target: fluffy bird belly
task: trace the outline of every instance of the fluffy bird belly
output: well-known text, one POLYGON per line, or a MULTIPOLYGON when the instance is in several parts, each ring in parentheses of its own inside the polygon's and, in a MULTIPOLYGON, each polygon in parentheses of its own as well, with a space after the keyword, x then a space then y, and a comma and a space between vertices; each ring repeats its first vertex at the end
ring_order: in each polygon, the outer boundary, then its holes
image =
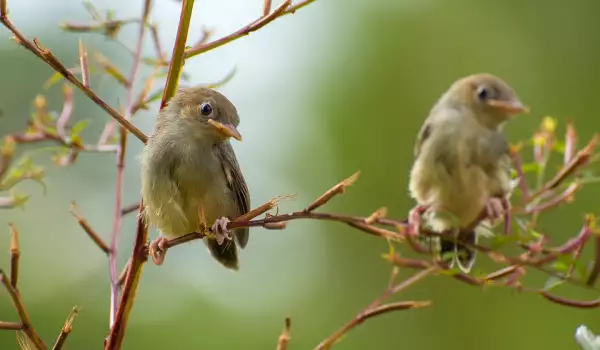
POLYGON ((483 172, 477 167, 470 167, 459 173, 453 174, 451 182, 440 186, 434 191, 435 196, 432 200, 432 209, 446 211, 451 213, 455 221, 453 227, 457 224, 459 228, 463 228, 472 224, 478 217, 484 208, 486 201, 489 196, 487 188, 487 178, 483 172))
POLYGON ((413 169, 413 176, 411 176, 410 191, 412 196, 422 205, 429 206, 431 214, 438 211, 439 215, 430 215, 431 219, 427 221, 432 229, 439 232, 451 229, 457 226, 461 228, 470 225, 476 220, 483 209, 489 194, 487 187, 488 178, 479 167, 456 167, 452 173, 448 173, 446 169, 438 164, 427 164, 418 161, 413 169))
POLYGON ((179 169, 178 176, 175 181, 170 181, 171 188, 165 188, 165 182, 151 181, 142 185, 161 183, 160 186, 155 186, 146 192, 144 216, 147 222, 166 236, 172 238, 199 231, 210 226, 219 218, 223 216, 232 218, 239 215, 233 195, 222 177, 210 176, 198 177, 198 170, 196 169, 190 173, 183 169, 179 169), (201 182, 198 178, 211 179, 210 181, 201 182))

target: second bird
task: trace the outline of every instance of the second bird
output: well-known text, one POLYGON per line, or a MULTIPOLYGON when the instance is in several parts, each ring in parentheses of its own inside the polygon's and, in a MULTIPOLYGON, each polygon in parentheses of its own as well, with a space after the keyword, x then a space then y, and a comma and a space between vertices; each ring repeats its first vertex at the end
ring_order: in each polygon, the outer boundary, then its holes
POLYGON ((453 232, 454 237, 441 239, 439 249, 442 257, 452 255, 447 261, 452 268, 456 263, 463 272, 469 272, 475 260, 475 251, 467 246, 456 242, 456 238, 468 244, 477 244, 477 236, 474 229, 482 214, 493 220, 500 218, 506 208, 505 199, 511 190, 511 162, 508 144, 502 132, 503 125, 513 116, 527 111, 512 88, 500 78, 490 74, 476 74, 459 79, 445 92, 431 110, 421 129, 415 145, 415 160, 412 168, 409 188, 412 196, 419 204, 418 210, 413 211, 410 216, 411 228, 418 227, 420 221, 417 212, 426 212, 429 218, 428 223, 434 232, 453 232))
POLYGON ((163 244, 167 239, 205 230, 211 225, 216 237, 203 238, 213 257, 226 267, 238 270, 238 258, 237 245, 244 249, 249 239, 248 228, 235 229, 231 238, 225 227, 229 220, 248 212, 250 205, 249 192, 229 139, 234 138, 241 141, 241 136, 237 129, 239 119, 236 108, 225 96, 214 90, 202 87, 180 89, 158 116, 153 135, 149 139, 144 149, 141 160, 143 212, 143 218, 163 234, 151 244, 151 252, 155 263, 162 264, 166 248, 163 244))

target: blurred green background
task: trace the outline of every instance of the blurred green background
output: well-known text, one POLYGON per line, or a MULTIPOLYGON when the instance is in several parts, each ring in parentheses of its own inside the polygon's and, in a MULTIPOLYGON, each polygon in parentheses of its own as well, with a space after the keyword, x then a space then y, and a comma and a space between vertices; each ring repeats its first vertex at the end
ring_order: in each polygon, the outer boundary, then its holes
MULTIPOLYGON (((491 72, 509 81, 533 112, 506 127, 511 142, 529 137, 545 114, 558 118, 561 133, 567 120, 575 121, 582 144, 599 129, 600 57, 599 1, 583 0, 569 3, 561 0, 487 2, 471 0, 320 0, 295 14, 276 21, 257 33, 186 63, 191 85, 216 81, 236 66, 237 74, 222 90, 239 108, 244 142, 233 144, 256 205, 280 194, 299 193, 296 200, 281 204, 281 211, 298 210, 326 189, 359 169, 363 172, 358 183, 324 210, 368 215, 380 206, 387 206, 392 217, 404 217, 412 204, 406 192, 414 138, 429 108, 454 79, 476 72, 491 72)), ((274 349, 285 315, 293 318, 291 349, 310 349, 350 319, 385 289, 391 267, 380 257, 388 248, 385 242, 336 223, 292 222, 286 231, 251 230, 251 242, 241 254, 241 271, 233 274, 212 261, 200 241, 176 248, 161 268, 147 263, 125 342, 125 349, 274 349)), ((100 349, 108 328, 109 291, 107 261, 68 214, 69 202, 75 199, 94 228, 109 240, 114 196, 114 158, 106 154, 83 154, 75 166, 58 169, 44 152, 34 156, 46 169, 47 194, 34 184, 21 184, 17 192, 33 195, 24 209, 0 211, 0 228, 13 221, 21 233, 22 262, 20 289, 34 323, 47 343, 52 344, 73 304, 82 308, 66 347, 70 349, 100 349)), ((385 315, 366 322, 335 347, 339 349, 578 349, 572 334, 581 323, 600 333, 600 311, 563 308, 532 294, 520 294, 506 288, 474 288, 444 277, 436 276, 398 295, 401 299, 433 300, 434 307, 385 315)), ((62 34, 56 27, 61 20, 87 21, 88 17, 79 1, 9 1, 10 17, 26 35, 38 37, 69 66, 77 65, 77 37, 82 37, 91 51, 101 51, 128 73, 131 57, 123 47, 98 35, 62 34)), ((40 60, 8 40, 10 33, 2 27, 0 47, 0 136, 24 129, 36 93, 46 94, 54 111, 61 108, 60 85, 45 91, 42 86, 52 73, 40 60)), ((258 17, 263 1, 197 1, 189 43, 199 38, 203 24, 215 29, 216 37, 229 33, 258 17)), ((598 187, 586 186, 573 205, 556 210, 542 221, 541 229, 558 244, 577 231, 586 212, 597 212, 598 187)), ((171 50, 179 11, 178 1, 157 0, 151 18, 158 23, 166 52, 171 50)), ((76 91, 75 117, 92 122, 83 137, 94 143, 108 117, 76 91)), ((139 198, 138 142, 132 137, 126 165, 125 205, 139 198)), ((125 93, 109 79, 93 75, 92 84, 114 107, 125 103, 125 93)), ((93 2, 101 9, 115 8, 118 17, 136 17, 142 2, 104 1, 93 2)), ((132 243, 135 213, 125 219, 120 263, 125 262, 132 243)), ((0 292, 0 320, 11 321, 18 319, 5 292, 0 292)), ((134 121, 146 132, 151 132, 157 105, 134 121)), ((0 268, 8 269, 9 234, 0 235, 0 268)), ((17 349, 14 332, 1 331, 0 349, 17 349)), ((137 27, 125 27, 119 38, 132 48, 137 27)), ((594 298, 597 294, 572 288, 565 291, 569 297, 594 298)), ((488 272, 495 266, 482 257, 476 267, 488 272)), ((541 288, 544 278, 534 274, 527 282, 541 288)), ((145 53, 153 55, 152 44, 147 40, 145 53)))

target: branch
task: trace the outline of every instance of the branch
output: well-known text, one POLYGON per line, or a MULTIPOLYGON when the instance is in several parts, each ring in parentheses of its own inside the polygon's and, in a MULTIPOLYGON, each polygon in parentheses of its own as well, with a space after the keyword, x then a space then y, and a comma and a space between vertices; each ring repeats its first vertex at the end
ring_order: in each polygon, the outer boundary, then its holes
MULTIPOLYGON (((120 299, 118 308, 107 339, 104 346, 106 350, 120 349, 128 322, 130 313, 141 276, 143 265, 147 259, 147 253, 145 247, 148 237, 148 228, 140 215, 138 219, 134 246, 124 283, 122 295, 120 299)), ((194 0, 183 0, 178 30, 168 74, 161 104, 161 110, 165 106, 167 102, 174 94, 177 87, 183 64, 183 55, 189 29, 194 0)), ((121 215, 121 207, 115 213, 115 217, 121 215)), ((143 202, 140 206, 140 213, 143 209, 143 202)))
MULTIPOLYGON (((53 69, 78 88, 89 98, 119 123, 144 143, 147 141, 147 136, 129 121, 127 120, 119 113, 105 102, 94 92, 81 81, 74 76, 49 49, 41 47, 37 39, 30 41, 14 26, 7 16, 6 12, 0 16, 0 23, 13 33, 16 42, 31 52, 47 64, 53 69)), ((7 0, 2 0, 2 5, 6 10, 7 0)))
MULTIPOLYGON (((118 253, 122 221, 121 211, 124 177, 125 158, 127 147, 127 134, 124 128, 121 128, 120 142, 117 156, 115 190, 116 191, 112 230, 108 256, 109 260, 109 267, 111 286, 111 306, 109 314, 109 323, 112 328, 117 310, 117 305, 119 298, 121 286, 119 282, 119 274, 117 265, 118 253)), ((135 85, 141 62, 143 46, 147 23, 150 14, 151 4, 151 0, 145 0, 144 2, 137 43, 132 66, 130 74, 128 78, 127 99, 127 106, 125 110, 125 119, 130 120, 133 113, 133 109, 135 104, 134 91, 135 85)))
POLYGON ((52 349, 53 350, 59 350, 63 347, 66 340, 68 336, 72 330, 72 326, 74 319, 77 315, 79 311, 78 307, 74 307, 71 311, 61 330, 61 332, 58 337, 52 349))
MULTIPOLYGON (((367 217, 353 216, 329 213, 319 213, 313 212, 318 208, 326 204, 335 196, 343 193, 346 188, 351 185, 357 180, 359 172, 356 173, 338 183, 315 200, 304 209, 300 211, 279 215, 268 215, 263 219, 251 220, 254 218, 275 207, 280 200, 290 197, 286 196, 276 198, 227 223, 227 229, 231 230, 244 227, 262 227, 266 229, 283 229, 285 222, 293 220, 304 219, 326 220, 331 221, 343 222, 368 233, 388 239, 399 241, 403 240, 404 236, 400 233, 388 230, 375 226, 374 223, 388 225, 394 227, 400 222, 393 220, 385 220, 382 216, 385 211, 381 209, 367 217)), ((210 234, 210 229, 203 232, 198 232, 192 233, 171 239, 165 242, 165 247, 169 248, 198 239, 201 239, 210 234)))
POLYGON ((0 270, 0 281, 4 286, 8 293, 18 314, 21 321, 21 327, 22 331, 26 334, 29 339, 38 349, 43 350, 48 349, 41 339, 39 335, 35 330, 29 316, 26 311, 24 304, 21 299, 20 294, 2 270, 0 270))
POLYGON ((564 168, 549 181, 527 199, 527 202, 530 202, 544 193, 555 188, 563 182, 568 177, 584 165, 587 164, 596 146, 600 140, 600 135, 596 134, 584 148, 576 154, 564 168))
POLYGON ((267 9, 270 8, 270 1, 265 1, 264 12, 261 17, 235 32, 223 37, 210 42, 204 43, 187 50, 185 53, 185 59, 199 55, 224 45, 258 30, 276 19, 295 12, 299 9, 305 7, 316 0, 304 0, 292 6, 292 0, 287 0, 271 13, 267 14, 267 9))
POLYGON ((104 241, 100 236, 90 225, 86 219, 82 216, 79 213, 76 203, 73 200, 71 203, 70 213, 75 217, 79 224, 92 240, 105 254, 109 255, 109 249, 107 245, 104 241))
POLYGON ((17 289, 18 275, 19 271, 19 267, 20 249, 19 245, 18 232, 12 223, 9 223, 11 237, 10 250, 10 277, 13 288, 17 289))
POLYGON ((291 332, 291 319, 290 317, 286 317, 283 330, 282 331, 278 339, 277 348, 275 349, 280 350, 288 350, 288 346, 289 342, 291 339, 290 330, 291 332))
POLYGON ((390 296, 410 286, 415 284, 435 271, 438 267, 431 267, 421 271, 395 286, 391 286, 385 291, 383 295, 376 299, 353 319, 318 345, 314 350, 324 350, 329 349, 350 331, 368 319, 382 314, 394 311, 422 308, 431 305, 431 301, 409 301, 392 303, 381 305, 382 302, 390 296))

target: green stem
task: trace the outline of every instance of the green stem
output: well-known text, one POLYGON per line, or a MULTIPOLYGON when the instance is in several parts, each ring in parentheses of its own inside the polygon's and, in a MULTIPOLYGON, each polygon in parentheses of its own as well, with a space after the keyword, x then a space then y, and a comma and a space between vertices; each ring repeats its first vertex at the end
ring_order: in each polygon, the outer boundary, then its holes
POLYGON ((165 107, 169 99, 174 96, 177 89, 185 59, 184 55, 185 53, 186 45, 191 18, 194 0, 184 0, 182 7, 175 45, 174 44, 169 70, 161 103, 161 109, 165 107))

